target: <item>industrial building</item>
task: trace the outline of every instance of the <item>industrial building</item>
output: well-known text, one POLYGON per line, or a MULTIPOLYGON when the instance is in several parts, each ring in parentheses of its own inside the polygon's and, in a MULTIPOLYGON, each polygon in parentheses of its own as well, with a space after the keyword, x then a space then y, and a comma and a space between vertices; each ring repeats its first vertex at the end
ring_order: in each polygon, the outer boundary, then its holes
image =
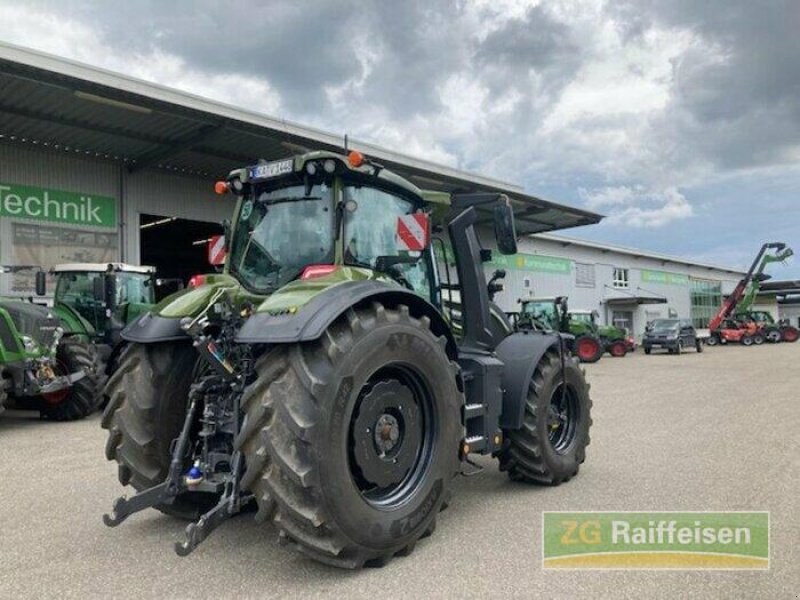
MULTIPOLYGON (((213 194, 213 182, 231 170, 264 159, 273 161, 307 149, 342 150, 342 137, 20 47, 0 43, 0 245, 0 264, 30 264, 49 268, 58 263, 122 261, 156 266, 161 277, 186 279, 207 269, 206 241, 221 231, 221 222, 232 215, 232 199, 213 194)), ((567 295, 572 307, 596 309, 603 323, 617 323, 640 335, 647 321, 655 317, 690 316, 703 327, 743 273, 733 270, 653 253, 577 240, 545 232, 597 223, 601 215, 547 201, 524 192, 519 186, 436 164, 352 139, 350 144, 425 189, 444 191, 503 192, 514 202, 520 243, 518 256, 496 256, 487 269, 503 268, 507 270, 506 290, 495 299, 506 312, 515 311, 521 297, 567 295)), ((0 282, 0 294, 28 295, 34 285, 32 276, 23 272, 0 282)))

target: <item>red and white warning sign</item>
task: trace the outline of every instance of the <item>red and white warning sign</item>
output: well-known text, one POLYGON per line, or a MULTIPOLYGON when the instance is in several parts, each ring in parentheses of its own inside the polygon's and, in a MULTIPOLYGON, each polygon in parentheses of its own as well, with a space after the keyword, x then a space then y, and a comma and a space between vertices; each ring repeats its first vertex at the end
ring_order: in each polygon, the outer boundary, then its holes
POLYGON ((209 238, 208 249, 208 262, 212 265, 219 265, 224 264, 226 257, 225 236, 221 235, 217 235, 209 238))
POLYGON ((397 244, 398 250, 419 251, 424 250, 429 244, 429 235, 430 229, 428 215, 421 213, 415 213, 398 217, 397 226, 397 244))

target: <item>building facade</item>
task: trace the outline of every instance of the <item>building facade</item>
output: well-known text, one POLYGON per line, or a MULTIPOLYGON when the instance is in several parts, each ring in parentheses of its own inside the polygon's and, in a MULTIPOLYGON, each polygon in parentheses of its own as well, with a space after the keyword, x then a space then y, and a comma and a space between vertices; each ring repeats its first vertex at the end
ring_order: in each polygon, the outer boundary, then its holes
POLYGON ((601 324, 613 324, 627 328, 637 337, 641 336, 648 321, 657 318, 691 318, 696 327, 704 328, 719 308, 725 295, 730 294, 745 272, 692 262, 685 259, 575 239, 558 235, 543 234, 524 238, 519 244, 519 254, 512 256, 495 256, 487 268, 487 274, 500 267, 506 270, 505 289, 494 299, 505 312, 519 311, 519 299, 534 297, 568 296, 570 308, 597 310, 601 324))

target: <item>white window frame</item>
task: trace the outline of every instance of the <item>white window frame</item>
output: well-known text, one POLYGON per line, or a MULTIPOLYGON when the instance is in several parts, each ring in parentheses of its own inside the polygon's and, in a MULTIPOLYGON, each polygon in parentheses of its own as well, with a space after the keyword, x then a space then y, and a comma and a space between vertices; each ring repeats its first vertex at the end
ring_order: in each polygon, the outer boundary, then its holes
POLYGON ((613 280, 612 284, 614 288, 630 288, 630 272, 628 268, 614 267, 613 272, 613 280))

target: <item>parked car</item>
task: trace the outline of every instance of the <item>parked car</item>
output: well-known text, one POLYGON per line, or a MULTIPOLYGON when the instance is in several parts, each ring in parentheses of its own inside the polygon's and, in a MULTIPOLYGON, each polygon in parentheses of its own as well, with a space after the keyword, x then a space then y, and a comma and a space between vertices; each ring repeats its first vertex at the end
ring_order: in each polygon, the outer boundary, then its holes
POLYGON ((703 340, 699 338, 695 329, 690 319, 656 319, 649 324, 642 340, 642 344, 645 354, 650 354, 653 348, 667 349, 670 353, 680 354, 685 350, 693 347, 698 352, 703 352, 703 340))

